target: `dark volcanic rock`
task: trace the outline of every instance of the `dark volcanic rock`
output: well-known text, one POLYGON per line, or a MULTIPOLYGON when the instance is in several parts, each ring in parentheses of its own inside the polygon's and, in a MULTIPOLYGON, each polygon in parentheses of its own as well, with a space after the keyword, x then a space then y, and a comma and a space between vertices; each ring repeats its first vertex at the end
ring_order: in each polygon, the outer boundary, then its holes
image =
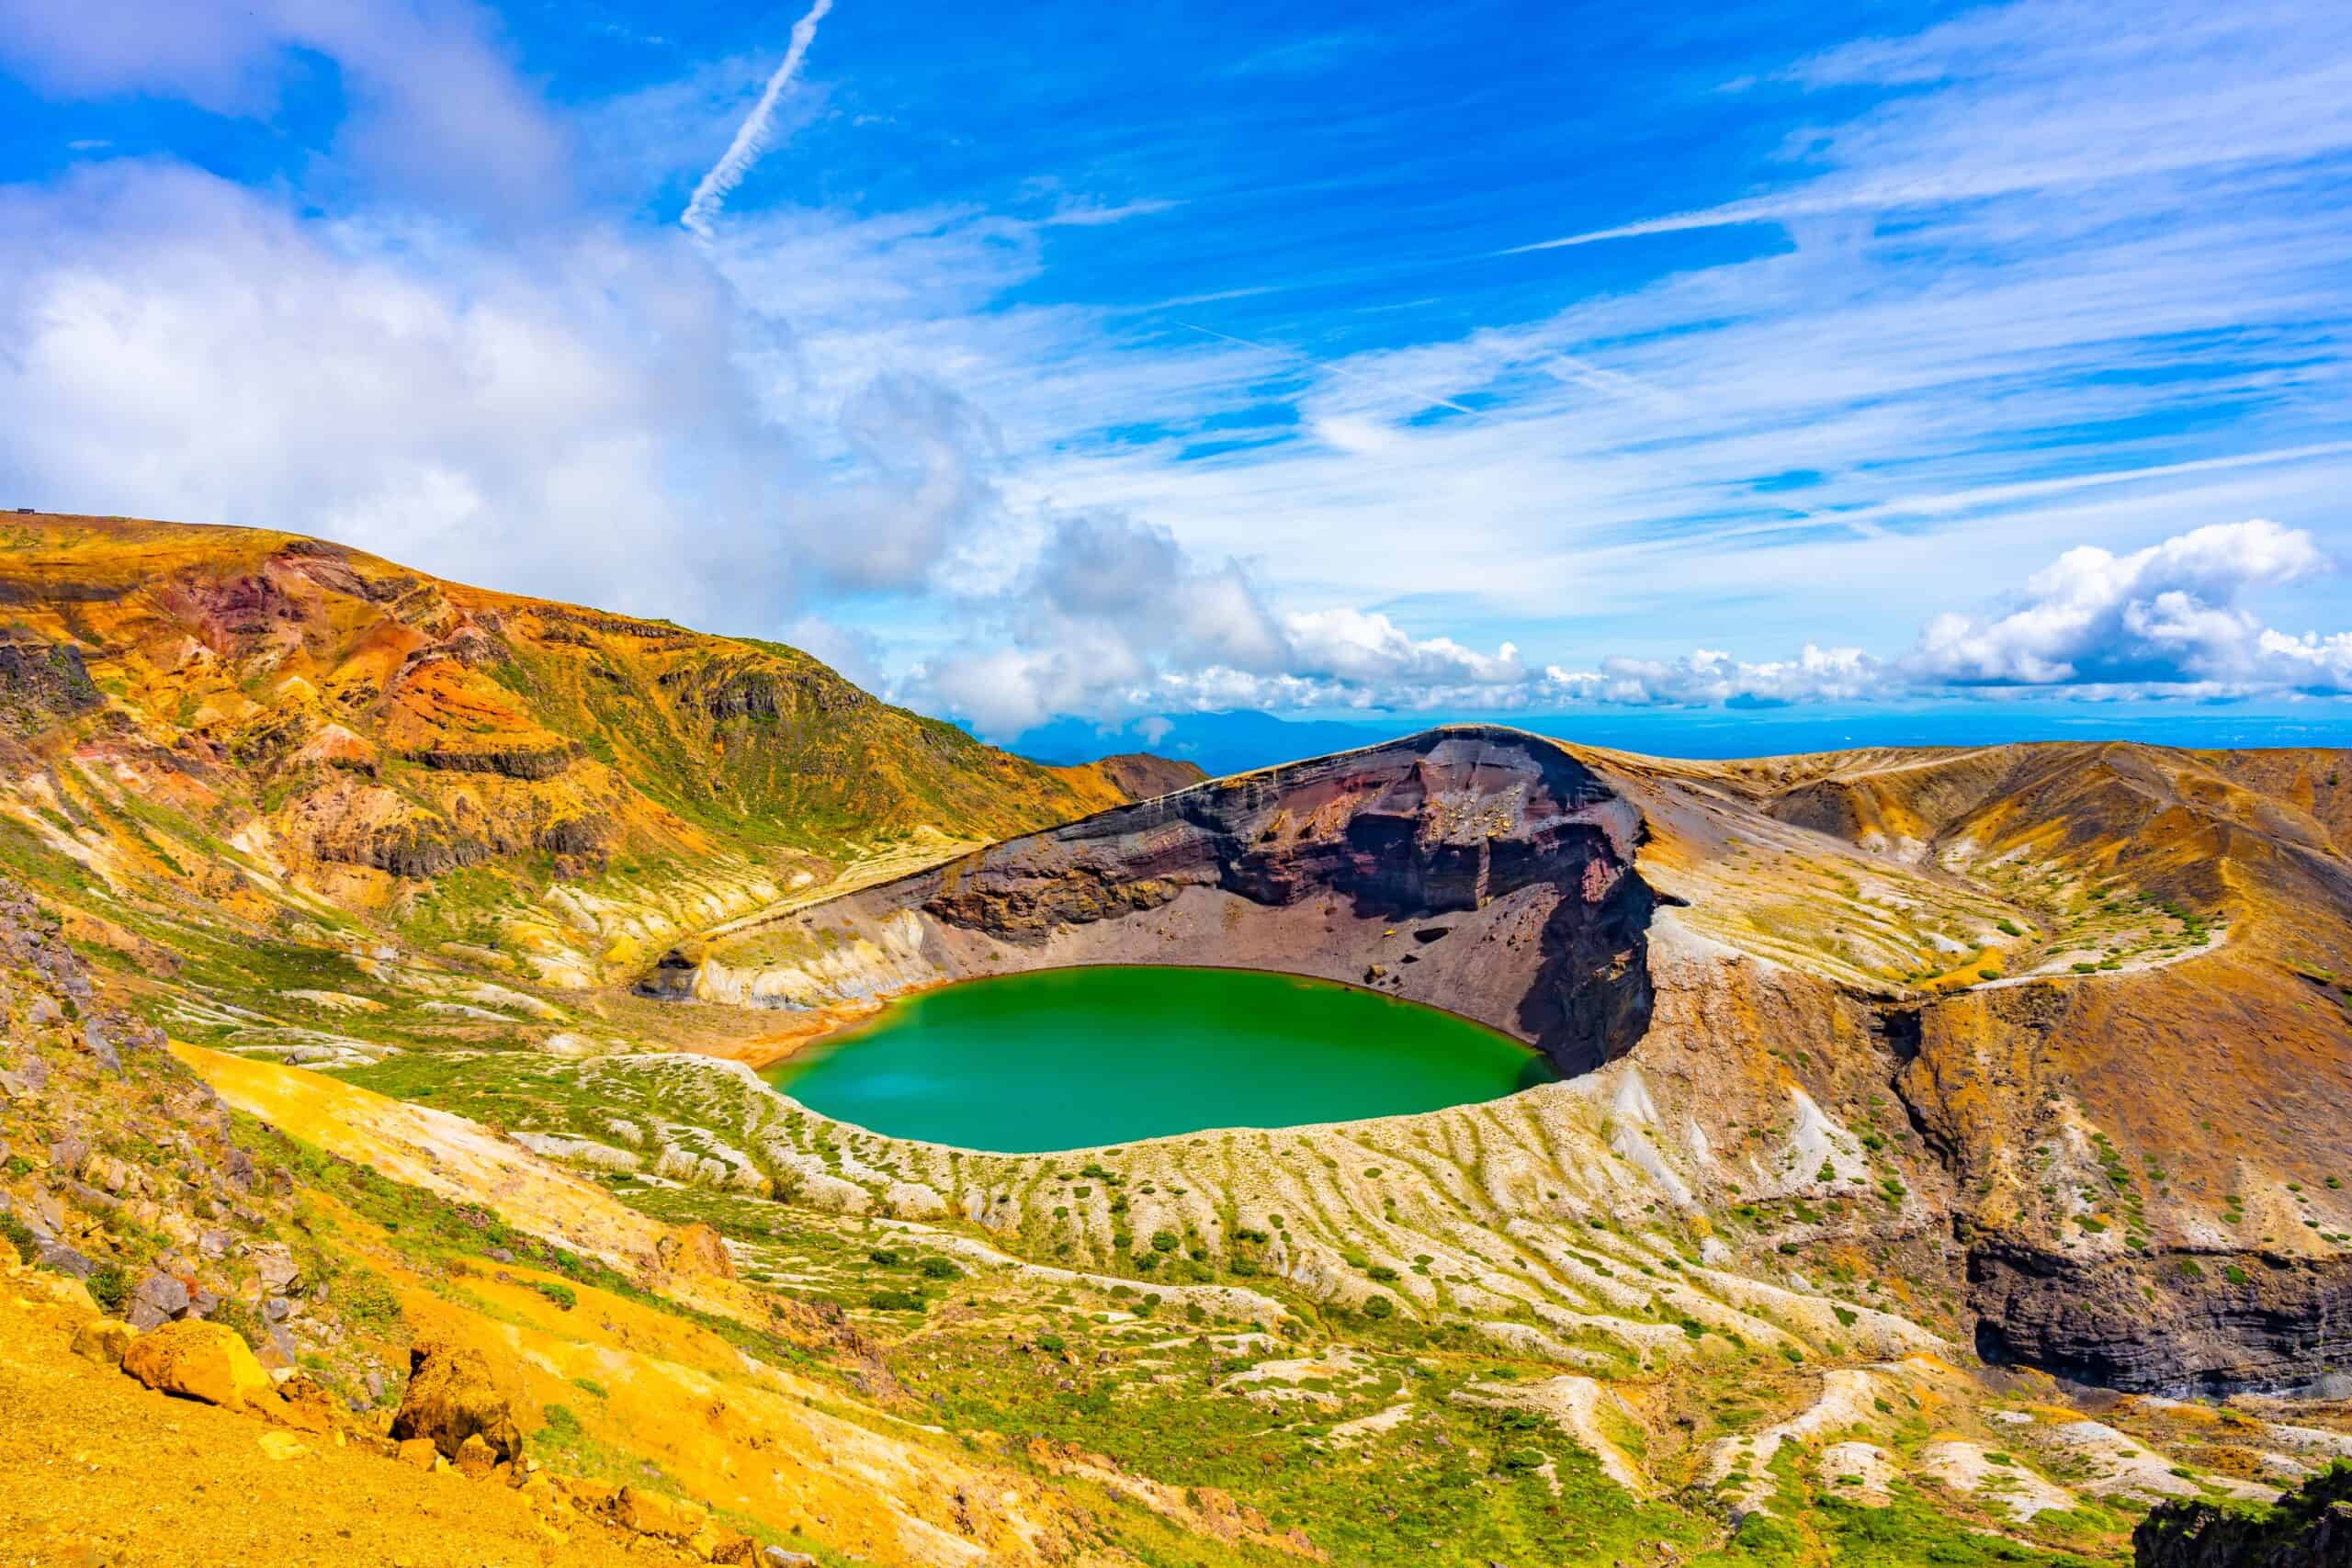
POLYGON ((2161 1505, 2134 1529, 2132 1539, 2135 1568, 2352 1568, 2352 1464, 2340 1462, 2272 1506, 2222 1505, 2203 1501, 2173 1501, 2161 1505))
POLYGON ((1986 1239, 1971 1250, 1969 1265, 1972 1300, 1979 1315, 1978 1349, 1987 1360, 2023 1363, 2076 1381, 2135 1392, 2190 1395, 2292 1388, 2323 1369, 2352 1359, 2352 1259, 2270 1257, 2250 1253, 2199 1260, 2177 1256, 2088 1263, 2013 1241, 1986 1239))
POLYGON ((87 673, 80 649, 69 644, 51 644, 20 637, 0 639, 0 726, 24 734, 104 705, 104 697, 87 673))

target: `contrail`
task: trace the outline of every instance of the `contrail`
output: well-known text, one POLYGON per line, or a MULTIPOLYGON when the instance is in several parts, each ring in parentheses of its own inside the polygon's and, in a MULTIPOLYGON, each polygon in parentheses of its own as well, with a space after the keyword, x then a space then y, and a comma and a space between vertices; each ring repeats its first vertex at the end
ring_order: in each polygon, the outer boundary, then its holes
POLYGON ((759 101, 739 127, 728 150, 702 178, 679 220, 683 227, 706 240, 711 233, 711 223, 729 197, 769 146, 775 103, 797 72, 820 22, 831 9, 832 0, 817 0, 793 28, 786 57, 768 81, 759 101))

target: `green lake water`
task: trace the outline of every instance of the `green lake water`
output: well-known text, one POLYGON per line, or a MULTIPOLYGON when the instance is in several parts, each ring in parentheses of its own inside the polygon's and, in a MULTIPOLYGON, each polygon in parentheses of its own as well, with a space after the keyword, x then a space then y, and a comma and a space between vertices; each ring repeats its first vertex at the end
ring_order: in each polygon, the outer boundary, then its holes
POLYGON ((1005 1153, 1044 1152, 1117 1144, 1212 1128, 1264 1128, 1413 1112, 1498 1098, 1555 1076, 1541 1055, 1509 1037, 1456 1016, 1344 986, 1247 970, 1145 966, 1104 966, 1053 970, 963 983, 894 1001, 872 1021, 831 1037, 763 1075, 775 1087, 825 1115, 886 1134, 1005 1153))

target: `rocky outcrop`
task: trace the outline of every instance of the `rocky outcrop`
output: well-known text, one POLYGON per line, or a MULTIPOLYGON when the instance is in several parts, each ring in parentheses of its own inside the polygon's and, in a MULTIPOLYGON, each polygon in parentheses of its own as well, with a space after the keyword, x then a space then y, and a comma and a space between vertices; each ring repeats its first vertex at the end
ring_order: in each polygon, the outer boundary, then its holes
POLYGON ((0 728, 24 734, 64 719, 94 711, 104 705, 104 698, 85 669, 81 650, 70 643, 51 643, 17 636, 0 639, 0 728))
POLYGON ((567 742, 555 744, 477 747, 441 746, 414 751, 412 758, 425 766, 445 771, 493 773, 510 779, 538 781, 553 778, 571 766, 581 753, 578 745, 567 742))
POLYGON ((2249 1391, 2290 1391, 2352 1358, 2352 1258, 2301 1258, 2246 1253, 2212 1256, 2167 1255, 2092 1262, 1996 1236, 1980 1242, 1969 1254, 1971 1300, 1979 1315, 1978 1351, 1989 1361, 2024 1363, 2084 1383, 2176 1396, 2217 1396, 2249 1391))
POLYGON ((477 1349, 419 1342, 411 1348, 411 1376, 389 1435, 397 1441, 428 1438, 441 1455, 456 1462, 470 1439, 487 1447, 494 1461, 512 1461, 521 1456, 523 1440, 505 1395, 493 1380, 488 1359, 477 1349))
POLYGON ((707 1224, 697 1221, 662 1237, 657 1244, 657 1259, 662 1268, 673 1273, 698 1275, 730 1280, 737 1276, 733 1260, 720 1234, 707 1224))
POLYGON ((2352 1464, 2338 1463, 2274 1505, 2218 1504, 2211 1501, 2171 1501, 2159 1506, 2132 1530, 2134 1568, 2352 1568, 2352 1464))

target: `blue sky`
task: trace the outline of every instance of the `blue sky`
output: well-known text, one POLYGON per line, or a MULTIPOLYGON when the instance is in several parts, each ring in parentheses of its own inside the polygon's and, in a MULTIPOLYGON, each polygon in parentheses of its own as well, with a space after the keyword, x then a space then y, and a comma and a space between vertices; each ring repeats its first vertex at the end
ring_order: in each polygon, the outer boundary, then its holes
POLYGON ((898 698, 1005 738, 1061 716, 1114 724, 1238 707, 1295 715, 1641 714, 1947 704, 2236 705, 2340 718, 2352 683, 2351 479, 2352 10, 2327 5, 1711 6, 1645 17, 1619 6, 571 4, 485 7, 453 0, 127 0, 102 7, 0 0, 0 482, 9 504, 260 524, 317 532, 458 577, 802 643, 898 698))

